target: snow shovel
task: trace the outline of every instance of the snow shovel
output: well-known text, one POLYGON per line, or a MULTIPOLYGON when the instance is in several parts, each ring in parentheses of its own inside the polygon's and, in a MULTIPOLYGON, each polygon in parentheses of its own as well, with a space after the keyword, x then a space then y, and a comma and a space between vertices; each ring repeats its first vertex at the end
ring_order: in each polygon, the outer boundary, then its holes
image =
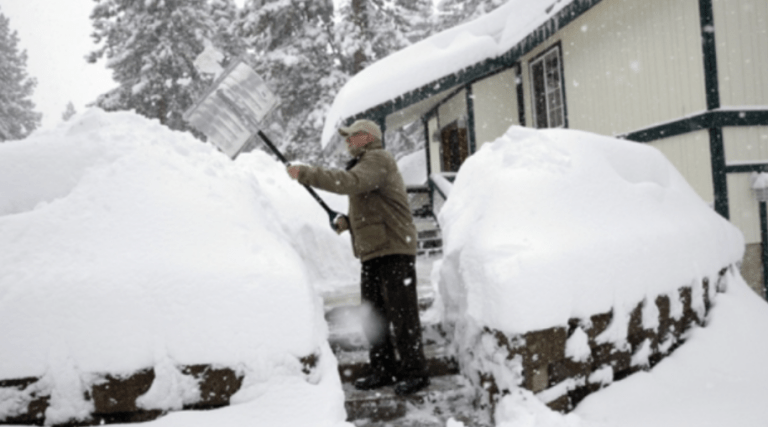
MULTIPOLYGON (((184 114, 184 119, 203 134, 224 153, 234 160, 242 152, 256 144, 257 135, 285 165, 291 165, 261 129, 259 124, 264 118, 278 103, 278 98, 269 90, 264 81, 242 58, 238 58, 224 70, 219 71, 219 75, 205 94, 189 109, 184 114)), ((304 185, 306 189, 328 214, 331 228, 337 232, 336 220, 343 215, 330 209, 320 196, 310 186, 304 185)), ((204 51, 197 60, 204 56, 212 53, 204 51)))

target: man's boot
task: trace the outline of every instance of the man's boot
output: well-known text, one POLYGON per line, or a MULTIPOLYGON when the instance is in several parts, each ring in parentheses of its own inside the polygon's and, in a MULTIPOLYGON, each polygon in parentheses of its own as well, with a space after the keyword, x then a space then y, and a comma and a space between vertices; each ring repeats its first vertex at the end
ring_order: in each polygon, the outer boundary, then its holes
POLYGON ((369 390, 391 385, 396 383, 396 377, 389 375, 379 373, 375 373, 358 379, 354 382, 354 387, 359 390, 369 390))
POLYGON ((398 395, 409 395, 427 387, 430 383, 429 377, 425 376, 419 377, 409 378, 404 380, 397 383, 395 387, 395 393, 398 395))

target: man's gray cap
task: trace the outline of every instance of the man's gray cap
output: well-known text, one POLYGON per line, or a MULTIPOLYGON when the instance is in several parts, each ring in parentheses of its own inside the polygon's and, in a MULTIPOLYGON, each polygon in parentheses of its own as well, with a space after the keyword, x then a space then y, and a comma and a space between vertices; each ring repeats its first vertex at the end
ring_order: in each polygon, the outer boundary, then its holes
POLYGON ((346 137, 355 133, 359 131, 363 131, 368 133, 376 138, 380 141, 382 140, 382 134, 380 129, 378 125, 374 122, 370 120, 364 119, 359 119, 353 123, 348 127, 340 127, 338 131, 341 136, 346 137))

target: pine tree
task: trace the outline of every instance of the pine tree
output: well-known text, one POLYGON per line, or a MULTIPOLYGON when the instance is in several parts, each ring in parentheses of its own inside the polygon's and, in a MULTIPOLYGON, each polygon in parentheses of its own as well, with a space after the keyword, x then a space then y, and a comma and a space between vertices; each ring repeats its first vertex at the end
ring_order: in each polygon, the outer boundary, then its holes
MULTIPOLYGON (((117 88, 99 97, 95 104, 106 110, 133 110, 149 118, 155 118, 172 129, 185 130, 190 129, 181 116, 204 91, 210 84, 212 76, 199 74, 192 63, 203 49, 205 39, 223 43, 221 32, 226 25, 220 22, 224 17, 218 13, 222 8, 216 9, 217 15, 213 16, 207 0, 95 0, 97 4, 91 15, 94 31, 92 36, 99 47, 89 55, 88 61, 92 63, 105 56, 107 65, 113 72, 113 79, 120 84, 117 88)), ((215 46, 229 56, 236 55, 231 46, 215 46)), ((216 5, 227 10, 227 1, 217 1, 216 5)))
POLYGON ((210 15, 216 28, 212 41, 214 45, 220 47, 221 50, 230 56, 234 57, 243 55, 247 49, 244 40, 238 36, 236 27, 239 11, 233 0, 210 0, 210 15))
POLYGON ((76 111, 74 106, 72 102, 68 102, 68 103, 64 112, 62 115, 62 119, 63 121, 67 121, 71 118, 76 114, 76 111))
POLYGON ((440 0, 437 5, 437 17, 434 31, 441 31, 472 20, 478 17, 490 12, 505 3, 506 0, 440 0))
MULTIPOLYGON (((238 33, 243 37, 249 50, 254 53, 254 67, 282 100, 271 122, 270 132, 283 148, 288 159, 300 158, 309 162, 331 163, 336 159, 321 158, 319 141, 326 114, 338 90, 355 74, 371 63, 429 35, 432 22, 432 0, 343 0, 335 15, 331 0, 251 0, 246 3, 238 24, 238 33)), ((413 147, 407 138, 399 137, 397 147, 413 147)))
POLYGON ((0 12, 0 142, 8 140, 22 139, 28 135, 40 125, 42 114, 34 111, 35 105, 29 98, 32 94, 37 83, 36 79, 28 76, 26 71, 27 51, 19 51, 18 46, 19 39, 16 31, 11 31, 9 20, 0 12))
POLYGON ((287 158, 292 159, 299 158, 314 162, 319 161, 320 148, 319 139, 325 114, 338 90, 349 78, 336 67, 337 57, 332 44, 333 34, 333 5, 331 0, 250 0, 245 5, 238 24, 238 31, 253 55, 253 66, 280 98, 280 103, 271 118, 269 133, 282 147, 287 158))
POLYGON ((434 27, 436 23, 436 17, 433 12, 433 4, 432 0, 397 0, 393 3, 398 7, 397 14, 403 22, 401 26, 406 37, 412 44, 423 39, 434 33, 434 27))
POLYGON ((348 0, 341 3, 339 13, 342 18, 336 32, 336 42, 344 59, 344 68, 353 75, 372 63, 385 57, 431 34, 430 28, 433 24, 431 11, 432 5, 430 0, 348 0))

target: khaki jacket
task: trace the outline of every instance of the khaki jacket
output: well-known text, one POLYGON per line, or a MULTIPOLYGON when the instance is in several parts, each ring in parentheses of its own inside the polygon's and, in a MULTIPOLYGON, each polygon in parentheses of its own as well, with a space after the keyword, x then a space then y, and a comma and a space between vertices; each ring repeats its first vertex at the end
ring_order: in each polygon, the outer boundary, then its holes
POLYGON ((409 206, 405 184, 392 155, 383 149, 380 141, 376 140, 366 145, 361 155, 357 157, 357 163, 347 171, 304 166, 300 168, 298 179, 300 183, 335 193, 349 195, 349 222, 355 256, 363 262, 378 257, 395 254, 416 255, 417 247, 417 235, 409 206))

